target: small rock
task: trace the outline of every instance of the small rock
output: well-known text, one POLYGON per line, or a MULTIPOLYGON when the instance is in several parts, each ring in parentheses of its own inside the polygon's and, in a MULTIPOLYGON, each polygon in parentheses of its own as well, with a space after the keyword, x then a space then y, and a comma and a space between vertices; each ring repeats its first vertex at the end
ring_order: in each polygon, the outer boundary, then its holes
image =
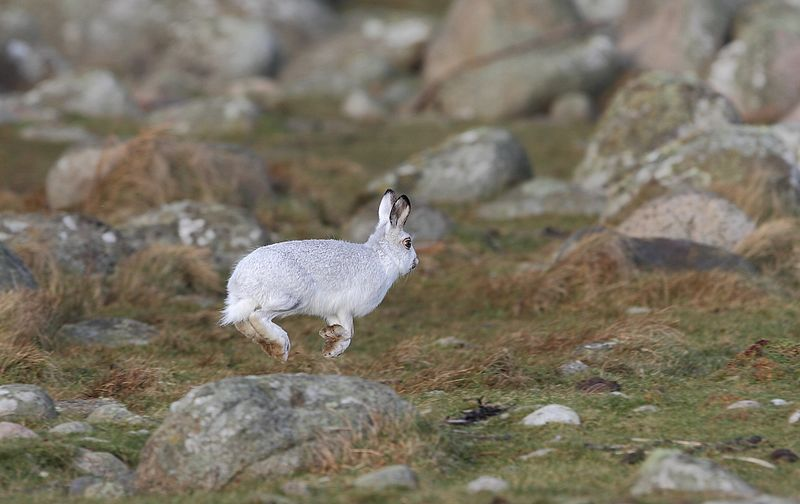
POLYGON ((618 391, 622 388, 618 382, 609 380, 599 377, 591 377, 576 384, 576 389, 588 393, 595 393, 614 392, 618 391))
POLYGON ((285 482, 281 487, 281 491, 288 495, 294 495, 300 497, 310 497, 311 493, 309 484, 302 480, 295 479, 285 482))
POLYGON ((522 424, 528 426, 541 426, 550 423, 557 423, 577 425, 581 423, 580 418, 576 412, 568 407, 556 404, 551 404, 538 409, 524 418, 522 424))
POLYGON ((112 423, 134 425, 139 425, 147 423, 147 419, 131 412, 124 406, 119 404, 107 404, 99 407, 92 411, 87 418, 87 422, 94 424, 101 423, 112 423))
POLYGON ((608 393, 610 394, 609 395, 616 397, 619 397, 625 399, 630 399, 630 396, 620 391, 612 391, 608 393))
POLYGON ((467 484, 467 492, 472 493, 486 492, 493 493, 501 493, 509 489, 509 484, 504 480, 496 477, 488 476, 480 476, 467 484))
POLYGON ((591 368, 580 360, 574 360, 563 364, 559 368, 559 372, 566 376, 577 374, 584 372, 591 368))
POLYGON ((362 89, 358 89, 353 91, 347 96, 342 105, 341 110, 342 114, 349 118, 362 121, 373 121, 382 119, 386 116, 387 110, 375 99, 362 89))
POLYGON ((52 434, 65 435, 81 433, 79 434, 90 434, 95 430, 89 423, 78 421, 72 421, 59 424, 51 428, 48 432, 52 434))
POLYGON ((636 497, 642 496, 662 491, 719 493, 733 496, 750 497, 758 495, 758 491, 736 476, 709 460, 692 457, 678 450, 666 449, 656 449, 649 456, 642 466, 637 480, 631 490, 631 494, 636 497))
POLYGON ((658 411, 658 407, 654 405, 643 405, 633 409, 634 412, 641 413, 653 413, 658 411))
POLYGON ((524 461, 533 458, 540 458, 545 456, 555 451, 555 449, 551 448, 541 448, 524 455, 520 456, 519 459, 524 461))
POLYGON ((78 417, 85 418, 93 411, 101 406, 112 404, 121 405, 118 401, 110 398, 96 398, 92 399, 83 399, 61 400, 55 402, 55 406, 56 410, 59 414, 71 417, 78 417))
POLYGON ((36 439, 40 437, 36 433, 20 424, 9 422, 0 422, 0 440, 13 439, 36 439))
POLYGON ((760 408, 761 404, 757 401, 751 400, 743 400, 735 402, 729 405, 726 409, 730 410, 739 409, 753 409, 760 408))
POLYGON ((444 348, 464 348, 472 346, 469 342, 453 336, 449 336, 447 337, 441 338, 435 341, 435 345, 444 348))
POLYGON ((797 410, 791 414, 788 420, 788 423, 793 424, 800 422, 800 410, 797 410))
POLYGON ((593 113, 593 106, 591 98, 586 93, 576 92, 571 92, 560 96, 554 101, 550 108, 550 118, 554 121, 564 123, 585 122, 591 120, 593 113))
POLYGON ((93 476, 86 476, 80 477, 70 482, 68 489, 68 495, 76 497, 82 497, 90 499, 97 499, 108 500, 115 499, 132 494, 132 488, 129 475, 124 475, 112 480, 108 480, 101 477, 93 476))
POLYGON ((582 345, 581 349, 587 351, 592 352, 607 351, 612 349, 617 346, 619 342, 616 340, 607 340, 609 341, 604 341, 589 343, 582 345))
POLYGON ((777 407, 789 405, 791 403, 783 399, 777 398, 770 400, 770 403, 774 406, 779 406, 777 407))
POLYGON ((38 386, 26 384, 9 384, 0 386, 0 419, 16 420, 21 419, 41 420, 54 418, 58 415, 52 400, 45 390, 38 386))
POLYGON ((80 471, 89 475, 112 479, 129 474, 130 471, 127 465, 111 453, 103 452, 96 452, 80 448, 79 447, 76 457, 73 462, 73 466, 80 471))
POLYGON ((722 500, 706 501, 702 504, 800 504, 800 501, 790 498, 784 498, 763 494, 761 495, 743 500, 738 499, 734 500, 722 500))
POLYGON ((355 487, 376 490, 382 490, 388 488, 399 488, 416 489, 419 485, 416 474, 411 468, 406 465, 393 465, 359 476, 353 483, 355 487))
POLYGON ((631 315, 645 315, 651 313, 652 309, 647 307, 639 306, 632 306, 626 309, 626 314, 631 315))
POLYGON ((60 343, 83 345, 98 345, 108 347, 137 346, 147 345, 158 334, 158 330, 154 327, 139 321, 122 318, 110 318, 89 320, 73 324, 66 324, 57 331, 54 340, 60 343))
POLYGON ((774 450, 770 455, 770 459, 774 461, 781 462, 786 462, 793 463, 799 461, 798 455, 789 449, 784 448, 774 450))

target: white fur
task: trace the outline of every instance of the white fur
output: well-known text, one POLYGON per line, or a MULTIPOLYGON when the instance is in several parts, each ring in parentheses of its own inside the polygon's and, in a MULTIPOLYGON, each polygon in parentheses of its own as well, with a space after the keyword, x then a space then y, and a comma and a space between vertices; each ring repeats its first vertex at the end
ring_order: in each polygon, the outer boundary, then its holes
POLYGON ((262 338, 283 345, 283 359, 288 358, 290 343, 284 330, 272 322, 273 319, 302 314, 323 317, 330 326, 341 325, 344 333, 339 343, 325 355, 333 358, 347 349, 353 334, 353 318, 364 316, 376 308, 397 278, 410 272, 418 262, 414 248, 407 249, 403 243, 410 236, 402 229, 411 207, 406 198, 395 198, 394 191, 388 190, 382 199, 378 210, 379 218, 375 230, 366 243, 359 244, 335 240, 308 240, 283 242, 256 249, 237 264, 228 282, 228 294, 221 324, 239 324, 249 320, 262 338))

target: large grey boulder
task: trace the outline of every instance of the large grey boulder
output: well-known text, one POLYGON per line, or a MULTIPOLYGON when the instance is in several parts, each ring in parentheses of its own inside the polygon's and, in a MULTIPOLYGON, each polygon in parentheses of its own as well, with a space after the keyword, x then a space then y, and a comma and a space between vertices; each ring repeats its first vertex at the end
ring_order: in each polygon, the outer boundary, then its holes
POLYGON ((657 449, 650 454, 640 469, 639 476, 631 489, 631 494, 636 497, 664 491, 717 493, 741 497, 755 497, 760 492, 733 474, 709 460, 692 457, 678 450, 664 449, 657 449))
POLYGON ((723 45, 731 23, 741 0, 706 0, 699 2, 692 0, 671 0, 662 2, 646 17, 629 23, 622 23, 619 44, 620 49, 633 58, 638 67, 673 72, 692 72, 700 76, 714 58, 718 49, 723 45))
POLYGON ((374 15, 366 16, 356 13, 344 20, 343 27, 335 34, 320 41, 292 58, 280 75, 280 80, 287 94, 297 96, 309 95, 344 97, 357 90, 381 87, 393 79, 410 74, 414 66, 418 65, 425 47, 433 30, 433 22, 428 18, 403 14, 378 16, 374 15))
POLYGON ((1 213, 0 218, 0 241, 11 249, 20 252, 25 251, 30 254, 51 254, 59 266, 69 272, 84 274, 110 272, 126 251, 122 238, 114 229, 99 221, 76 214, 60 214, 46 215, 33 213, 25 214, 1 213))
POLYGON ((230 378, 198 387, 170 406, 170 413, 148 441, 141 453, 136 485, 142 490, 163 491, 184 491, 194 489, 219 489, 235 478, 265 478, 315 466, 321 452, 334 457, 356 440, 368 434, 405 424, 413 416, 413 408, 388 387, 358 378, 334 375, 277 374, 230 378))
POLYGON ((522 218, 545 215, 570 215, 593 216, 600 215, 605 207, 605 199, 602 194, 587 191, 577 184, 562 180, 544 177, 533 179, 523 183, 492 201, 481 205, 478 209, 478 215, 483 218, 497 220, 522 218))
POLYGON ((78 74, 66 74, 43 81, 23 95, 23 103, 28 106, 42 108, 52 108, 60 112, 95 118, 138 117, 139 111, 129 92, 117 79, 111 72, 104 70, 93 70, 78 74))
POLYGON ((18 256, 17 256, 2 243, 0 243, 0 292, 4 291, 24 288, 27 289, 36 289, 38 286, 31 272, 18 256))
POLYGON ((711 131, 702 131, 670 142, 644 157, 639 168, 632 170, 606 186, 607 205, 603 215, 611 217, 625 210, 633 210, 645 193, 651 195, 677 190, 691 189, 710 190, 724 197, 738 206, 753 219, 762 219, 777 215, 793 215, 800 211, 800 166, 796 141, 790 133, 772 128, 732 125, 719 127, 711 131))
POLYGON ((45 187, 48 204, 51 209, 58 210, 68 209, 77 206, 89 197, 96 182, 109 174, 125 153, 124 143, 108 146, 84 146, 71 148, 61 155, 47 175, 45 187))
POLYGON ((756 268, 744 258, 723 249, 686 240, 663 238, 633 238, 599 226, 578 231, 565 242, 555 256, 555 262, 566 261, 591 261, 593 257, 603 257, 611 260, 620 271, 664 271, 668 272, 687 271, 710 271, 714 270, 729 271, 745 274, 755 274, 756 268))
POLYGON ((158 330, 153 326, 134 320, 121 318, 100 319, 88 320, 72 324, 65 324, 58 330, 54 338, 57 344, 88 345, 97 345, 109 347, 134 346, 140 346, 147 345, 152 339, 158 335, 158 330))
POLYGON ((657 237, 688 240, 718 247, 731 251, 756 228, 755 222, 740 209, 729 201, 711 193, 695 191, 688 191, 665 195, 650 201, 636 210, 618 226, 617 230, 629 236, 641 238, 653 238, 657 237))
POLYGON ((543 111, 556 96, 569 91, 595 92, 602 89, 613 80, 619 66, 619 58, 613 42, 607 34, 589 33, 535 49, 498 59, 490 64, 461 73, 455 78, 448 78, 453 70, 476 58, 523 42, 557 29, 576 28, 581 20, 572 3, 554 0, 458 0, 452 3, 439 34, 430 45, 425 60, 424 79, 429 85, 446 79, 437 96, 439 106, 448 115, 463 118, 477 117, 490 119, 543 111))
POLYGON ((575 171, 574 180, 589 191, 603 191, 620 179, 637 170, 648 153, 670 141, 688 136, 699 131, 709 131, 738 121, 738 115, 731 103, 721 95, 713 91, 698 79, 661 72, 649 72, 629 82, 616 93, 611 103, 602 116, 593 134, 583 159, 575 171))
POLYGON ((267 235, 254 218, 241 209, 219 204, 194 202, 186 200, 167 204, 158 209, 132 217, 119 227, 120 231, 132 248, 139 250, 154 244, 174 245, 178 244, 209 248, 217 265, 225 267, 229 267, 252 250, 268 243, 267 235))
POLYGON ((0 420, 45 420, 55 418, 58 414, 52 399, 45 390, 38 386, 27 384, 0 385, 0 420))
POLYGON ((721 50, 710 69, 708 81, 715 89, 733 101, 745 120, 749 122, 772 122, 787 114, 800 99, 800 76, 794 69, 800 65, 800 10, 797 5, 787 1, 777 0, 768 2, 752 2, 737 19, 733 40, 721 50))
POLYGON ((411 194, 417 199, 434 203, 470 202, 491 197, 508 187, 532 176, 531 166, 524 148, 507 130, 483 127, 464 132, 449 138, 440 145, 418 153, 391 172, 371 182, 368 188, 370 192, 381 193, 389 187, 411 194))

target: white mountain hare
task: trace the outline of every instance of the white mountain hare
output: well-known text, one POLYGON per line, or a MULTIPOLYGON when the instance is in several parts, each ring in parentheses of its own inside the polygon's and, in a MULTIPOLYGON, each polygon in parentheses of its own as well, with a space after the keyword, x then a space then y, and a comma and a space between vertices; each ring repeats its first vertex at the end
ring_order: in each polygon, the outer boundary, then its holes
POLYGON ((288 334, 272 319, 301 314, 323 317, 329 325, 319 332, 325 341, 323 356, 332 358, 341 355, 350 345, 353 334, 353 318, 366 315, 378 306, 393 283, 416 267, 418 260, 409 235, 403 229, 411 210, 410 200, 404 194, 399 197, 389 188, 381 198, 376 229, 365 243, 359 244, 335 240, 306 240, 282 242, 258 248, 242 259, 235 267, 228 282, 228 294, 220 325, 234 324, 239 331, 262 347, 267 354, 287 360, 291 346, 288 334))

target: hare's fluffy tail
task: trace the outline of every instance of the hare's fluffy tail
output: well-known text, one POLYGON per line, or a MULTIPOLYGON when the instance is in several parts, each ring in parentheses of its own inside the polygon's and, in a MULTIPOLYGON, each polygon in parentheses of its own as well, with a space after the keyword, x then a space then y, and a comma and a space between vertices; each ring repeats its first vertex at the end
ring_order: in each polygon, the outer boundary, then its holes
POLYGON ((232 324, 247 319, 250 315, 259 305, 259 303, 252 299, 232 299, 229 297, 226 301, 226 306, 222 313, 222 317, 219 323, 221 326, 232 324))

